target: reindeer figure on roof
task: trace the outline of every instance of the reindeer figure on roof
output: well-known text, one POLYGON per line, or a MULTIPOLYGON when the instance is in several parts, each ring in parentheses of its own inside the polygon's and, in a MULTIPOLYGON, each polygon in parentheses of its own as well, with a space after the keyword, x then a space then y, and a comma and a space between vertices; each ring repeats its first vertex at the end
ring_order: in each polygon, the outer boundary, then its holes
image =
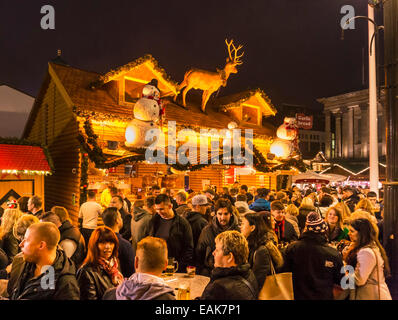
POLYGON ((183 101, 183 106, 186 107, 186 95, 189 90, 194 89, 199 89, 203 91, 201 108, 202 112, 205 112, 206 105, 211 95, 218 90, 221 86, 226 87, 227 81, 231 73, 238 73, 236 66, 240 65, 243 63, 240 59, 244 54, 244 52, 238 56, 238 52, 242 47, 240 44, 236 49, 232 39, 229 43, 226 38, 225 42, 227 46, 229 56, 226 60, 226 66, 221 70, 217 69, 217 72, 213 72, 194 68, 186 72, 184 76, 184 79, 178 87, 178 92, 174 99, 175 102, 182 88, 185 88, 182 93, 183 101))

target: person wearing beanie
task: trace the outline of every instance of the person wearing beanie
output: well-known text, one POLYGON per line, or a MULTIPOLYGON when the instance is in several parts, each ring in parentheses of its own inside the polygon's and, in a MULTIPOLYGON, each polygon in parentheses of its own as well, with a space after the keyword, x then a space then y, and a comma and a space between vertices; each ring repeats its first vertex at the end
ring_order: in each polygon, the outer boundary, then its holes
POLYGON ((342 277, 345 275, 340 273, 343 263, 341 255, 337 250, 329 246, 327 240, 327 235, 328 226, 318 212, 310 212, 307 216, 304 231, 299 240, 289 245, 285 251, 285 263, 283 269, 284 272, 292 272, 293 276, 294 300, 334 300, 333 290, 334 286, 340 286, 342 277))

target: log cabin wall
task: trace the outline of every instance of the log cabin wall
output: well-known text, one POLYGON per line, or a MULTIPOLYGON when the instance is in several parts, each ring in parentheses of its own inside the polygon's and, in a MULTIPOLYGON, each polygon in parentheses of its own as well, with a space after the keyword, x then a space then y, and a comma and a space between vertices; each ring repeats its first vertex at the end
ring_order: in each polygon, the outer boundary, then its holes
POLYGON ((80 184, 80 163, 79 144, 77 139, 78 129, 77 122, 70 108, 66 103, 52 80, 51 80, 43 97, 34 123, 28 135, 28 140, 39 142, 47 146, 54 164, 54 170, 53 174, 45 177, 45 210, 49 211, 52 207, 56 205, 65 207, 68 211, 73 224, 77 224, 79 208, 80 184))
POLYGON ((210 185, 215 185, 218 192, 223 185, 223 166, 211 165, 208 167, 206 167, 200 170, 196 171, 189 172, 189 187, 196 192, 202 191, 203 187, 202 180, 210 180, 210 185))

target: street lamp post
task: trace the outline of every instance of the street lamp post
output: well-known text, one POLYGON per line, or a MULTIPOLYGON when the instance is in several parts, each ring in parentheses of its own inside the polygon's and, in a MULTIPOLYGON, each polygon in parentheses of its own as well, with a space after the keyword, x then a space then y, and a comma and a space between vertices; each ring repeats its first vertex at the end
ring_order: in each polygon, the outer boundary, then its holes
MULTIPOLYGON (((370 190, 375 192, 378 196, 379 173, 378 156, 378 143, 377 110, 377 89, 376 80, 377 82, 376 73, 376 58, 375 41, 372 41, 373 35, 379 30, 375 29, 375 24, 368 21, 368 31, 369 53, 369 150, 370 190)), ((374 21, 374 8, 368 4, 368 18, 374 21)))
MULTIPOLYGON (((369 168, 370 172, 369 176, 370 180, 370 190, 375 192, 378 196, 379 192, 378 188, 379 180, 378 149, 378 137, 377 114, 377 87, 376 54, 374 37, 378 36, 379 28, 374 20, 374 7, 368 4, 368 16, 356 16, 346 20, 346 26, 352 21, 359 18, 368 20, 368 40, 369 48, 368 52, 369 58, 369 168)), ((342 28, 342 38, 344 38, 344 28, 342 28)))

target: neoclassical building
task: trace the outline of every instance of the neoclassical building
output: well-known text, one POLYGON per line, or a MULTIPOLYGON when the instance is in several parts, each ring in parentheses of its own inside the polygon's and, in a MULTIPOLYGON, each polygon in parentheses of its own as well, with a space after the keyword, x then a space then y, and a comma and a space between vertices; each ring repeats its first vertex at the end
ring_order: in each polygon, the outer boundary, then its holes
MULTIPOLYGON (((327 159, 362 159, 364 160, 369 158, 369 94, 367 89, 316 100, 324 105, 325 125, 325 155, 327 159)), ((385 146, 386 146, 385 118, 382 103, 378 102, 378 143, 379 157, 385 156, 386 152, 385 146)), ((381 91, 379 101, 383 102, 385 97, 384 91, 381 91)))

